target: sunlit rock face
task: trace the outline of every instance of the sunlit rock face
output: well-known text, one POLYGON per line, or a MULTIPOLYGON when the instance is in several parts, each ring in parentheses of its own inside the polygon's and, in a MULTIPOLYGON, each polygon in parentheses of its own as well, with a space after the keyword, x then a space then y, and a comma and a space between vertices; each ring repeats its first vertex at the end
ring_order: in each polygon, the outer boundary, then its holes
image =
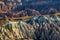
POLYGON ((35 30, 34 31, 33 26, 29 24, 26 24, 25 22, 19 21, 21 22, 10 22, 6 23, 3 27, 0 28, 1 34, 1 40, 9 40, 7 39, 15 40, 13 39, 17 40, 15 39, 20 40, 21 38, 26 39, 31 38, 32 40, 35 36, 34 32, 35 30), (4 39, 2 38, 5 37, 4 39), (2 29, 2 30, 1 31, 1 29, 2 29), (6 39, 6 37, 7 37, 7 38, 6 39))
POLYGON ((21 40, 21 39, 33 39, 33 40, 60 40, 60 26, 59 26, 60 21, 56 22, 55 21, 51 21, 51 19, 49 19, 48 17, 45 17, 45 16, 33 17, 33 18, 24 21, 8 21, 8 22, 4 22, 4 24, 2 26, 0 26, 0 34, 1 35, 0 38, 1 40, 21 40), (51 22, 50 22, 51 21, 51 22))

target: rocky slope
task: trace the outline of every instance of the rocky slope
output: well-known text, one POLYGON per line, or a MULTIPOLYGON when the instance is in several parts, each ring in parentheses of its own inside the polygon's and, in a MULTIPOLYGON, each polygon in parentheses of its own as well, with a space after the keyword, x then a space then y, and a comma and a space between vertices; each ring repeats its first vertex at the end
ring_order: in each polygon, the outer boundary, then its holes
POLYGON ((11 22, 11 21, 4 23, 6 24, 0 25, 0 40, 23 40, 21 39, 25 40, 24 39, 30 40, 28 39, 39 40, 60 40, 60 25, 59 27, 60 23, 59 25, 60 21, 55 22, 57 21, 51 21, 50 18, 49 20, 47 16, 47 18, 43 16, 38 16, 40 17, 34 17, 30 19, 28 19, 24 21, 11 22))

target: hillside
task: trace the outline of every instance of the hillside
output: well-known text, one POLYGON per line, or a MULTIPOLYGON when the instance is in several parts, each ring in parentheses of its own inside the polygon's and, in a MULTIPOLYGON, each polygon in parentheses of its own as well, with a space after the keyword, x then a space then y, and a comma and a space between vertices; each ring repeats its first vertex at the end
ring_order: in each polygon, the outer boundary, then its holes
MULTIPOLYGON (((23 40, 27 38, 27 40, 31 39, 36 40, 59 40, 60 38, 60 23, 59 25, 60 21, 57 20, 56 22, 56 20, 48 19, 48 16, 47 18, 43 16, 38 16, 40 17, 34 17, 30 19, 27 19, 23 21, 17 21, 13 22, 15 21, 10 22, 12 21, 4 22, 1 27, 1 24, 0 27, 0 33, 1 37, 0 35, 0 40, 10 40, 8 39, 13 40, 22 40, 23 38, 23 40)), ((54 18, 53 17, 53 19, 54 19, 54 18)))

